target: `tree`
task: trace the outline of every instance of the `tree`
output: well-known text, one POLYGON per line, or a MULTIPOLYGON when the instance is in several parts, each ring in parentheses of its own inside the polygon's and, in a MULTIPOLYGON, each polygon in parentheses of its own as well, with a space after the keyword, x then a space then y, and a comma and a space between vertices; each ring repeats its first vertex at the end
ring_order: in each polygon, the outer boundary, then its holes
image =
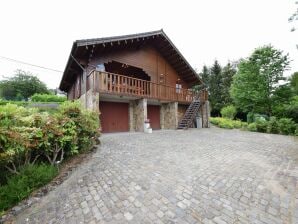
POLYGON ((222 103, 222 97, 221 93, 222 83, 222 68, 216 59, 213 65, 210 69, 209 89, 210 97, 209 97, 213 113, 219 115, 221 109, 223 104, 222 103))
POLYGON ((232 83, 233 77, 236 73, 237 72, 235 66, 229 62, 222 70, 222 81, 221 96, 223 105, 227 105, 232 103, 232 100, 230 96, 230 88, 232 83))
POLYGON ((288 67, 289 63, 289 59, 288 55, 283 55, 282 51, 276 49, 269 45, 256 49, 249 58, 241 61, 239 65, 237 74, 234 76, 231 88, 231 95, 236 106, 244 112, 256 112, 265 113, 270 116, 272 112, 273 99, 272 98, 280 80, 285 80, 283 73, 288 67))
POLYGON ((36 76, 32 75, 30 72, 26 72, 21 70, 17 70, 14 76, 10 78, 5 79, 7 80, 0 81, 0 93, 1 97, 7 100, 26 100, 34 94, 37 93, 49 93, 49 92, 45 84, 39 80, 36 76))
POLYGON ((298 95, 298 72, 294 72, 296 73, 293 73, 289 79, 291 87, 292 87, 295 94, 298 95))
POLYGON ((210 78, 210 72, 207 66, 205 65, 204 64, 202 71, 199 75, 200 75, 205 85, 205 87, 207 87, 208 89, 210 78))
MULTIPOLYGON (((204 83, 204 87, 208 88, 209 94, 209 99, 211 103, 212 107, 212 114, 215 115, 219 115, 221 108, 232 103, 229 92, 230 86, 231 86, 232 78, 235 75, 236 71, 235 65, 231 63, 228 63, 225 67, 221 67, 217 60, 216 59, 213 65, 210 69, 205 65, 203 67, 202 72, 198 74, 201 76, 204 83)), ((199 86, 197 86, 196 89, 199 89, 199 86)))

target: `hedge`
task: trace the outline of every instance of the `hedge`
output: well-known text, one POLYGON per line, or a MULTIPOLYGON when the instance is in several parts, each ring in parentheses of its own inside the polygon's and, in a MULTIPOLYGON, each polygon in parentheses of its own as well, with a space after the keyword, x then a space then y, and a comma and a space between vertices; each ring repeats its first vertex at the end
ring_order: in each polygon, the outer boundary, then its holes
POLYGON ((262 118, 256 119, 256 121, 248 124, 246 122, 242 122, 237 120, 232 120, 227 118, 215 117, 211 117, 210 120, 211 123, 222 128, 232 129, 235 128, 242 128, 242 129, 256 132, 269 133, 275 134, 294 135, 298 135, 298 124, 293 121, 292 119, 288 118, 284 118, 278 119, 275 117, 270 117, 269 121, 266 120, 262 118))

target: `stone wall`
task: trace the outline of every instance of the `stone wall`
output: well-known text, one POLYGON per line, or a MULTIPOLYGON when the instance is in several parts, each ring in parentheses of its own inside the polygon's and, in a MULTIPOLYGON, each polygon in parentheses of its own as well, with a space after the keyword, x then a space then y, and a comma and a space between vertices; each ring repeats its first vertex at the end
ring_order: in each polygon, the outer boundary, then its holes
POLYGON ((209 128, 210 126, 209 117, 210 119, 210 106, 209 101, 207 101, 202 105, 201 109, 202 125, 203 128, 209 128))
POLYGON ((136 100, 130 101, 129 106, 129 127, 130 131, 139 131, 143 132, 144 130, 144 122, 147 118, 147 99, 138 99, 140 100, 136 100))
POLYGON ((94 111, 98 113, 99 113, 99 93, 95 92, 94 93, 91 89, 85 94, 81 95, 79 99, 80 100, 83 107, 94 111), (86 98, 86 94, 87 94, 87 99, 86 98), (87 102, 86 104, 86 100, 87 100, 87 102))
POLYGON ((181 105, 178 104, 178 121, 179 123, 182 119, 186 111, 189 106, 190 105, 183 105, 179 104, 181 105))
POLYGON ((163 104, 161 106, 161 114, 160 119, 161 129, 176 129, 178 125, 178 103, 176 102, 171 102, 173 103, 169 103, 163 104))

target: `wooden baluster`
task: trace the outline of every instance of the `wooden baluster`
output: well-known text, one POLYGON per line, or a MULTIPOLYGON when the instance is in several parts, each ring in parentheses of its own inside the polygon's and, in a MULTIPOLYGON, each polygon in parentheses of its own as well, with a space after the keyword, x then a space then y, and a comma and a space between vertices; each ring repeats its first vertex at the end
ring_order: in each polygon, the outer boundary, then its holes
POLYGON ((140 84, 139 80, 136 80, 137 85, 136 94, 139 95, 140 95, 140 84))
POLYGON ((117 90, 119 94, 120 92, 120 76, 117 76, 117 90))
POLYGON ((123 82, 124 90, 123 88, 124 93, 127 93, 127 78, 125 77, 123 77, 123 82))
POLYGON ((112 92, 113 90, 113 75, 112 74, 108 74, 109 80, 109 91, 112 92))

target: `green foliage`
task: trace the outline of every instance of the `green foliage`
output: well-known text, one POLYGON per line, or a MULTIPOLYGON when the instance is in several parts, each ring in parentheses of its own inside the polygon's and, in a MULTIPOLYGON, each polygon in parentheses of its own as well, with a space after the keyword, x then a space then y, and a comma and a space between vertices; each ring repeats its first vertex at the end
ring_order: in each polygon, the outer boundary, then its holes
POLYGON ((36 109, 20 107, 16 105, 10 104, 0 107, 0 168, 4 167, 13 173, 18 174, 20 166, 34 163, 42 158, 46 158, 51 165, 55 165, 57 161, 62 162, 64 158, 75 154, 82 150, 90 149, 95 144, 99 134, 99 119, 96 113, 82 109, 79 102, 64 102, 61 106, 55 113, 51 114, 45 112, 41 113, 36 109))
POLYGON ((279 132, 279 130, 278 121, 276 117, 272 116, 271 118, 270 116, 270 119, 268 123, 268 127, 267 132, 269 133, 278 134, 279 132))
POLYGON ((240 128, 251 131, 255 132, 270 133, 275 134, 296 135, 298 134, 297 129, 298 131, 298 126, 292 119, 286 118, 282 118, 278 120, 276 117, 270 117, 269 121, 268 121, 263 117, 261 116, 256 118, 254 122, 247 124, 246 122, 242 122, 238 120, 232 120, 227 118, 215 117, 211 117, 210 120, 211 123, 220 127, 221 128, 233 129, 234 128, 240 128))
POLYGON ((277 85, 280 80, 284 80, 283 73, 287 68, 289 64, 289 60, 288 55, 283 55, 283 52, 275 49, 271 46, 264 46, 264 47, 256 49, 249 58, 241 61, 239 65, 237 74, 234 76, 231 88, 231 95, 236 106, 243 111, 256 113, 257 112, 265 113, 271 116, 272 112, 272 107, 274 103, 274 99, 272 97, 277 87, 277 85))
POLYGON ((290 82, 290 84, 293 89, 295 94, 298 95, 298 72, 294 72, 296 73, 293 73, 289 80, 290 82))
POLYGON ((267 132, 268 122, 264 119, 259 119, 254 123, 256 124, 256 128, 258 132, 266 133, 267 132))
POLYGON ((210 101, 212 106, 212 114, 214 114, 219 115, 220 109, 226 105, 233 103, 230 97, 229 91, 232 80, 232 78, 236 72, 235 66, 233 64, 229 63, 224 67, 222 68, 218 62, 216 60, 211 68, 204 66, 201 73, 199 74, 202 78, 204 83, 208 90, 210 95, 209 98, 210 101))
POLYGON ((290 134, 294 134, 296 130, 296 126, 295 122, 291 119, 287 118, 281 118, 280 120, 279 118, 278 125, 279 129, 281 134, 289 135, 290 134))
POLYGON ((289 103, 289 104, 286 105, 284 111, 285 117, 287 117, 293 119, 297 124, 298 122, 298 95, 293 97, 292 97, 289 103))
POLYGON ((62 162, 66 152, 66 155, 72 155, 78 153, 77 138, 77 127, 74 122, 69 118, 61 116, 49 116, 46 121, 42 125, 42 132, 43 140, 40 146, 44 149, 44 153, 48 160, 51 165, 55 165, 55 164, 58 159, 58 155, 60 155, 59 161, 62 162))
POLYGON ((210 72, 207 66, 205 65, 204 64, 202 71, 199 75, 200 75, 206 87, 210 86, 209 85, 210 79, 210 72))
POLYGON ((77 128, 78 136, 79 136, 78 143, 79 148, 83 149, 88 149, 96 142, 98 137, 99 137, 99 116, 95 112, 89 111, 88 110, 82 111, 81 105, 79 101, 71 102, 67 101, 61 105, 60 108, 60 112, 62 115, 67 117, 73 120, 77 128))
POLYGON ((13 206, 25 198, 28 197, 31 192, 42 186, 46 184, 54 178, 58 173, 57 168, 49 165, 42 164, 40 165, 28 165, 20 169, 20 174, 8 178, 6 185, 0 186, 0 211, 5 210, 13 206))
POLYGON ((52 114, 45 112, 41 113, 36 109, 21 107, 10 103, 0 107, 0 186, 3 185, 0 189, 0 210, 6 209, 27 196, 37 187, 42 185, 51 179, 56 171, 55 165, 61 162, 66 158, 85 150, 89 149, 96 143, 99 136, 99 118, 96 113, 86 110, 81 107, 79 102, 64 102, 56 112, 52 114), (51 165, 50 169, 48 165, 37 166, 33 164, 47 163, 51 165))
POLYGON ((223 120, 223 121, 219 123, 219 127, 221 128, 232 129, 234 128, 232 121, 227 120, 223 120))
POLYGON ((248 113, 247 114, 247 122, 249 123, 253 123, 254 121, 254 113, 250 112, 248 113))
POLYGON ((221 112, 222 117, 232 119, 230 120, 234 119, 235 116, 237 111, 236 112, 236 108, 232 105, 228 105, 230 106, 226 106, 222 108, 220 112, 221 112))
POLYGON ((0 93, 1 97, 7 100, 28 100, 29 97, 36 93, 48 93, 48 90, 45 84, 40 81, 37 77, 28 72, 25 72, 21 70, 17 70, 14 76, 10 78, 5 79, 7 80, 0 81, 0 93))
POLYGON ((248 123, 247 129, 250 131, 256 132, 257 130, 256 123, 250 123, 249 125, 248 123))
POLYGON ((246 122, 242 122, 238 120, 232 120, 227 118, 215 117, 211 117, 210 120, 211 123, 218 126, 222 128, 232 129, 234 128, 238 128, 236 129, 242 128, 247 126, 247 124, 246 122))
POLYGON ((32 101, 35 102, 63 102, 67 100, 68 99, 64 96, 60 96, 51 94, 39 94, 35 93, 31 98, 32 101))

